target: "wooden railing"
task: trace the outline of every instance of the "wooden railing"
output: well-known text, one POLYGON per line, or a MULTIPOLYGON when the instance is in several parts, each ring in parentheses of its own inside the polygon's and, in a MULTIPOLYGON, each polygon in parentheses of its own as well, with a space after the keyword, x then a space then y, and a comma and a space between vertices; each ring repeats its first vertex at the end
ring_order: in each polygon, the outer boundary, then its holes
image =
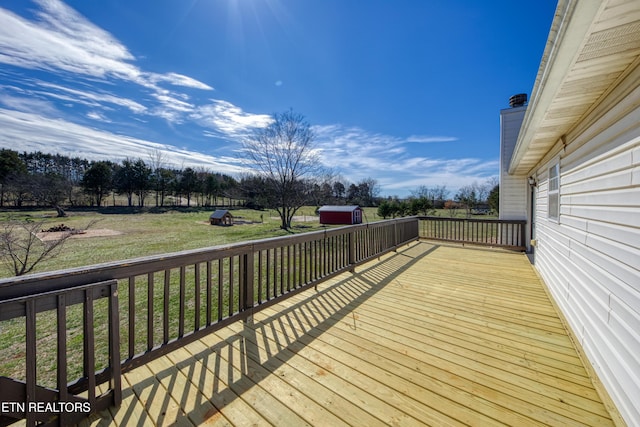
POLYGON ((117 280, 75 287, 33 295, 27 295, 0 302, 0 322, 11 319, 24 318, 25 328, 25 381, 3 376, 0 380, 0 401, 8 405, 0 413, 0 425, 8 424, 25 416, 28 425, 39 423, 48 424, 59 414, 59 419, 56 424, 66 425, 78 423, 91 412, 105 409, 110 406, 120 404, 122 398, 120 380, 118 299, 117 280), (37 384, 37 367, 40 355, 50 350, 50 346, 37 348, 38 331, 37 314, 49 311, 55 311, 55 329, 46 328, 52 324, 45 321, 39 328, 56 334, 55 365, 57 389, 51 389, 37 384), (77 304, 82 304, 81 314, 83 342, 82 349, 82 377, 69 384, 67 371, 68 363, 69 337, 67 333, 67 309, 77 304), (107 320, 106 326, 108 367, 103 372, 110 382, 110 386, 102 394, 96 381, 94 310, 95 306, 94 302, 103 298, 108 298, 105 316, 107 320), (78 389, 87 391, 86 396, 76 395, 78 389), (47 403, 59 408, 47 408, 47 403), (59 405, 65 404, 64 409, 59 405))
POLYGON ((121 374, 230 323, 251 317, 254 312, 380 255, 419 238, 417 217, 352 226, 296 235, 142 258, 0 280, 0 344, 8 342, 1 334, 14 334, 26 325, 26 350, 22 367, 14 372, 0 372, 9 388, 0 398, 15 403, 13 412, 0 414, 0 426, 25 416, 29 426, 44 421, 65 424, 77 421, 73 416, 47 413, 45 417, 33 413, 19 403, 40 402, 87 402, 92 413, 109 404, 119 404, 121 397, 121 374), (37 336, 36 329, 41 334, 54 336, 58 355, 52 355, 42 348, 47 340, 37 336), (72 311, 68 305, 83 302, 82 312, 72 311), (81 334, 82 340, 69 342, 68 337, 81 334), (107 296, 107 302, 92 300, 107 296))
POLYGON ((419 217, 420 223, 420 237, 428 239, 507 248, 521 250, 525 250, 525 231, 526 221, 522 220, 477 219, 473 218, 468 219, 437 217, 419 217))

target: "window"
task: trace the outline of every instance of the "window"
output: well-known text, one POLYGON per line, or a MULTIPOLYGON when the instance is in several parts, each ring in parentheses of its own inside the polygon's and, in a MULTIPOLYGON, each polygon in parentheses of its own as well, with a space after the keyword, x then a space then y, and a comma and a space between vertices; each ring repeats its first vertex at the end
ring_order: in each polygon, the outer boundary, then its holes
POLYGON ((548 193, 548 218, 558 220, 559 216, 559 208, 560 204, 559 189, 560 178, 559 169, 559 162, 549 168, 548 193))

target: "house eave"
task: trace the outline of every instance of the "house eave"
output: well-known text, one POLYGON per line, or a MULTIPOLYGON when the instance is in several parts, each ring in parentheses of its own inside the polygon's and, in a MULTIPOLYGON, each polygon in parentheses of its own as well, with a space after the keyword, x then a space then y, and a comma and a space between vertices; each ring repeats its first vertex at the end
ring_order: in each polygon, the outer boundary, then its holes
POLYGON ((566 136, 592 108, 602 96, 608 92, 618 79, 640 54, 640 3, 632 0, 614 2, 609 0, 600 2, 569 0, 559 0, 545 49, 520 132, 508 169, 509 174, 527 176, 557 144, 566 145, 566 136))

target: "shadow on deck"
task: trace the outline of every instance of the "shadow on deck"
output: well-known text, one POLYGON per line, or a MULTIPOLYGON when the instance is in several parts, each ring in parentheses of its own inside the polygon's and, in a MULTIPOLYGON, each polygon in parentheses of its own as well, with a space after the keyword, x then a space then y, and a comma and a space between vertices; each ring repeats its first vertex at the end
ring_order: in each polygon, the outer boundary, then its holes
POLYGON ((600 426, 613 424, 540 281, 523 254, 448 246, 419 242, 358 268, 355 274, 346 273, 256 314, 252 323, 237 322, 123 375, 123 403, 85 422, 92 425, 170 424, 255 425, 525 425, 600 426))

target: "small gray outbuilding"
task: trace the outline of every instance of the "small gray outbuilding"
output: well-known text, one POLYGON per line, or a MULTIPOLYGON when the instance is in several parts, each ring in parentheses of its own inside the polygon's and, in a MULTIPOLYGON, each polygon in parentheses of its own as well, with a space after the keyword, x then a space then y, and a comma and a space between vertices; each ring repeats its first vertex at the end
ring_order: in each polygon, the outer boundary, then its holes
POLYGON ((233 215, 227 210, 215 210, 210 216, 210 224, 212 225, 229 226, 233 225, 233 215))

